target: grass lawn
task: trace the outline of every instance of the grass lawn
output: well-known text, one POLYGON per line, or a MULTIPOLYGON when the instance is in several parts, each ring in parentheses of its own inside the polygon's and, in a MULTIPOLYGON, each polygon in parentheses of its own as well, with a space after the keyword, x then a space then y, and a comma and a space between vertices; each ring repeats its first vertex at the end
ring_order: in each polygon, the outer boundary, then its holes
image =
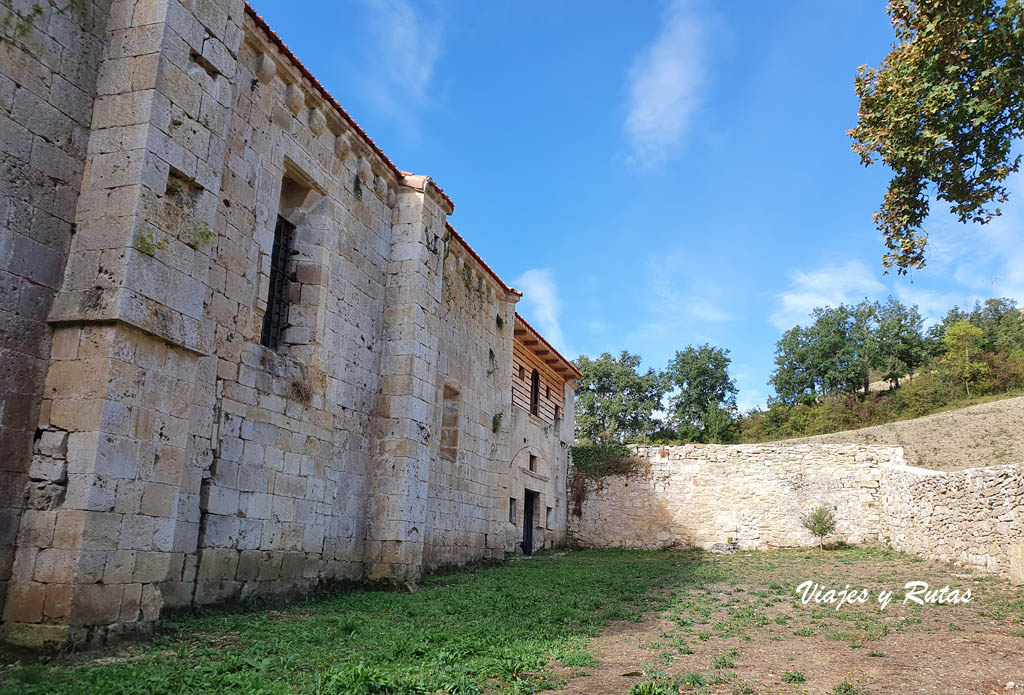
POLYGON ((103 695, 181 693, 526 693, 550 690, 578 693, 791 693, 988 692, 957 689, 961 672, 976 685, 984 672, 994 684, 1024 673, 1024 597, 999 579, 953 574, 952 568, 884 551, 854 548, 831 551, 788 551, 715 555, 694 551, 635 552, 591 551, 555 554, 427 579, 416 594, 364 591, 325 594, 276 609, 215 609, 164 622, 161 634, 144 644, 119 646, 107 651, 65 655, 40 663, 18 663, 16 655, 6 653, 0 675, 0 694, 99 693, 103 695), (794 588, 803 580, 897 590, 897 597, 885 612, 872 605, 833 609, 800 603, 794 588), (971 588, 975 600, 962 606, 901 606, 903 584, 911 578, 971 588), (957 663, 943 667, 953 652, 957 663))

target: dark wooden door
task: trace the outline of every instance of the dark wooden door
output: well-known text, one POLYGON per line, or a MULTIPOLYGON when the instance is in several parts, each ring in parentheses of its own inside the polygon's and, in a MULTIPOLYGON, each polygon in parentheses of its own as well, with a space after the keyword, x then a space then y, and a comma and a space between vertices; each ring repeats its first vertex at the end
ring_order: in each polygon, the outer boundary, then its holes
POLYGON ((531 556, 533 552, 533 532, 535 524, 535 501, 538 494, 537 492, 526 490, 524 498, 523 537, 522 548, 524 555, 531 556))

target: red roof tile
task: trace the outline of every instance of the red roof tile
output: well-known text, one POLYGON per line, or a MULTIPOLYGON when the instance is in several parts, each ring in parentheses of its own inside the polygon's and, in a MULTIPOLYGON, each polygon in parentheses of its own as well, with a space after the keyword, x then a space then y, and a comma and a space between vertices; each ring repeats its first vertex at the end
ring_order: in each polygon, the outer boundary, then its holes
POLYGON ((542 342, 558 358, 566 365, 575 376, 575 378, 580 378, 583 376, 581 371, 569 360, 562 355, 534 328, 519 314, 515 314, 516 321, 521 323, 542 342))
POLYGON ((490 268, 486 262, 478 255, 468 243, 455 229, 449 222, 445 224, 452 237, 456 239, 479 264, 499 285, 505 292, 518 296, 522 296, 521 292, 505 284, 494 270, 490 268))

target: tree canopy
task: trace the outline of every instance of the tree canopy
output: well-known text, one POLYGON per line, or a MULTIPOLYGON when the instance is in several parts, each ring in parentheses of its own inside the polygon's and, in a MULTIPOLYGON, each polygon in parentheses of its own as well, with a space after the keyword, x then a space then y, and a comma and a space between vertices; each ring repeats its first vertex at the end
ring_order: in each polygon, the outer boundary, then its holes
POLYGON ((617 358, 606 352, 596 359, 580 356, 575 363, 584 376, 578 380, 575 402, 577 438, 599 444, 631 441, 655 430, 654 410, 659 409, 664 392, 663 379, 651 368, 644 373, 639 373, 641 358, 623 350, 617 358))
POLYGON ((685 350, 677 351, 663 375, 670 394, 668 411, 670 424, 680 440, 719 443, 732 439, 730 431, 736 416, 736 397, 737 391, 734 380, 728 375, 728 368, 731 362, 727 350, 704 344, 696 347, 688 346, 685 350))
POLYGON ((947 204, 960 221, 986 223, 1001 212, 997 206, 1007 200, 1006 178, 1019 168, 1020 156, 1013 156, 1013 142, 1024 134, 1024 27, 1021 0, 889 0, 887 10, 896 33, 896 43, 878 68, 861 66, 855 88, 860 101, 857 126, 850 130, 854 150, 866 166, 878 158, 894 171, 886 195, 874 218, 888 249, 882 260, 885 268, 895 267, 900 274, 924 266, 927 234, 923 226, 930 210, 929 193, 947 204))

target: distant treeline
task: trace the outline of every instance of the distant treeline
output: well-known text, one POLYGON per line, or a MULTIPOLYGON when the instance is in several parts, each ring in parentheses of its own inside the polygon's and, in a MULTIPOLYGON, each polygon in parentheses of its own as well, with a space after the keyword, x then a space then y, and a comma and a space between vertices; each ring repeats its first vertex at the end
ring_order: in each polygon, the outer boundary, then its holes
POLYGON ((736 408, 736 386, 729 374, 729 351, 707 344, 678 351, 663 371, 640 370, 640 358, 625 351, 616 357, 606 353, 595 359, 582 356, 576 361, 584 376, 578 382, 576 405, 577 438, 582 442, 603 445, 632 442, 752 442, 825 433, 920 416, 979 397, 1024 388, 1024 316, 1012 299, 990 299, 968 310, 952 307, 941 321, 925 331, 919 309, 890 297, 886 302, 870 302, 815 309, 808 326, 793 326, 776 344, 774 370, 769 382, 776 394, 764 410, 756 409, 741 415, 736 408), (870 383, 883 381, 889 388, 869 390, 870 383))

